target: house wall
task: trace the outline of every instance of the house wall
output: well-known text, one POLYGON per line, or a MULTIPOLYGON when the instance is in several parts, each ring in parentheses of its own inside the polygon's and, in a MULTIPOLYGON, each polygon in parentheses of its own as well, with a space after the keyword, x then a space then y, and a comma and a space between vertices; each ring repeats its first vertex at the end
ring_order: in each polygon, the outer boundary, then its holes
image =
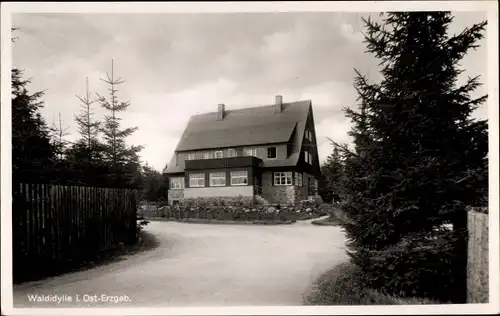
POLYGON ((234 186, 216 187, 212 187, 188 188, 184 189, 184 198, 210 197, 216 197, 220 196, 221 197, 236 196, 240 195, 245 196, 253 196, 253 186, 248 185, 246 186, 234 186))
POLYGON ((312 141, 307 139, 304 131, 302 134, 303 139, 302 142, 302 147, 300 150, 300 155, 298 163, 298 166, 300 170, 309 174, 313 174, 319 177, 320 173, 319 155, 317 148, 317 141, 314 122, 313 113, 311 108, 309 112, 305 127, 306 130, 310 130, 313 134, 312 141), (306 149, 312 156, 312 164, 305 161, 305 153, 306 149))
MULTIPOLYGON (((313 175, 302 173, 303 177, 302 186, 295 186, 295 179, 296 173, 293 174, 293 185, 279 186, 275 186, 273 174, 276 171, 291 171, 294 169, 272 170, 264 170, 260 172, 248 167, 248 185, 244 186, 230 186, 230 170, 204 170, 206 187, 199 187, 189 188, 189 177, 185 176, 185 189, 168 189, 168 200, 170 204, 174 201, 182 200, 184 198, 208 197, 221 196, 252 196, 254 193, 254 185, 261 185, 262 191, 262 195, 269 203, 292 204, 298 203, 302 200, 308 199, 309 193, 308 179, 316 179, 313 175), (226 172, 226 186, 214 187, 209 186, 209 172, 226 172)), ((232 171, 243 170, 241 169, 235 169, 232 171)), ((194 171, 191 173, 199 173, 194 171)))
MULTIPOLYGON (((262 173, 262 196, 270 203, 293 204, 299 203, 300 201, 308 198, 309 194, 308 189, 308 178, 315 179, 314 176, 306 173, 302 173, 303 177, 302 186, 295 186, 295 172, 293 175, 293 185, 274 186, 274 171, 267 170, 262 173)), ((285 170, 288 171, 293 171, 291 170, 285 170)))

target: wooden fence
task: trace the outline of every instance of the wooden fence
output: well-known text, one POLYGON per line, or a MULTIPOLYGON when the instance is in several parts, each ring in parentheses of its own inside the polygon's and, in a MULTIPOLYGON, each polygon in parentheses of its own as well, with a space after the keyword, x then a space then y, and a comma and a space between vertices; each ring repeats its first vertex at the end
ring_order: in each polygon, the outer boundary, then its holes
POLYGON ((104 251, 109 250, 121 244, 130 244, 135 242, 136 236, 136 190, 123 189, 66 186, 41 184, 20 184, 13 187, 13 214, 12 218, 13 230, 13 274, 15 282, 58 272, 70 266, 92 259, 104 251))
POLYGON ((489 262, 488 257, 488 214, 475 211, 474 208, 468 211, 468 251, 467 274, 467 303, 488 303, 489 297, 489 281, 488 266, 489 262))

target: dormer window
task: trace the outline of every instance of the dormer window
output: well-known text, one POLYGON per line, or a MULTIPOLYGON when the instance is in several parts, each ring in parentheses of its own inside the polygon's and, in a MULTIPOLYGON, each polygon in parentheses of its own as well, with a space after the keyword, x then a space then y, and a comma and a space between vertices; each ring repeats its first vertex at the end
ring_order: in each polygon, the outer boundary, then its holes
POLYGON ((221 151, 215 151, 215 158, 223 158, 223 152, 221 151))
POLYGON ((277 148, 275 147, 268 147, 267 150, 267 158, 270 159, 276 159, 277 157, 277 148))
POLYGON ((237 153, 235 149, 229 149, 228 152, 228 157, 237 157, 237 153))
POLYGON ((246 156, 252 156, 257 157, 257 152, 256 148, 248 148, 244 150, 245 157, 246 156))
POLYGON ((194 160, 195 158, 195 154, 193 153, 188 153, 186 159, 187 160, 194 160))
POLYGON ((209 151, 208 152, 204 152, 203 154, 203 158, 206 159, 212 159, 213 157, 213 152, 209 151))

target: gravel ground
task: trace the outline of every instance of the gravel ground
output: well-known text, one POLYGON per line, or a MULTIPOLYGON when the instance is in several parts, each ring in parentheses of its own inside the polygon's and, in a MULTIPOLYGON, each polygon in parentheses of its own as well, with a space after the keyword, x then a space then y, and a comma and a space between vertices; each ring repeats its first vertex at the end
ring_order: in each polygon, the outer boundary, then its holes
POLYGON ((344 234, 339 227, 320 227, 311 225, 309 220, 291 225, 265 226, 255 225, 218 225, 152 221, 145 229, 156 235, 161 246, 148 252, 133 255, 124 260, 89 270, 72 273, 37 282, 23 283, 14 287, 14 307, 121 307, 132 306, 137 307, 200 306, 301 305, 303 297, 309 290, 316 278, 336 264, 346 260, 344 234), (30 295, 49 295, 62 301, 58 302, 31 302, 30 295), (118 301, 109 302, 110 298, 118 301))

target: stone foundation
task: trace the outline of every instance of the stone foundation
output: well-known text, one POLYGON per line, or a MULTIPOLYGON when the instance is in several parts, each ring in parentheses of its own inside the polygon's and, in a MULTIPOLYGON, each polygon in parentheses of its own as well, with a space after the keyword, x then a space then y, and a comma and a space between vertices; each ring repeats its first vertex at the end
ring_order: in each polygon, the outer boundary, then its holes
POLYGON ((169 190, 168 191, 168 204, 171 205, 172 205, 174 201, 179 201, 183 199, 184 197, 184 190, 182 189, 171 189, 169 190))

